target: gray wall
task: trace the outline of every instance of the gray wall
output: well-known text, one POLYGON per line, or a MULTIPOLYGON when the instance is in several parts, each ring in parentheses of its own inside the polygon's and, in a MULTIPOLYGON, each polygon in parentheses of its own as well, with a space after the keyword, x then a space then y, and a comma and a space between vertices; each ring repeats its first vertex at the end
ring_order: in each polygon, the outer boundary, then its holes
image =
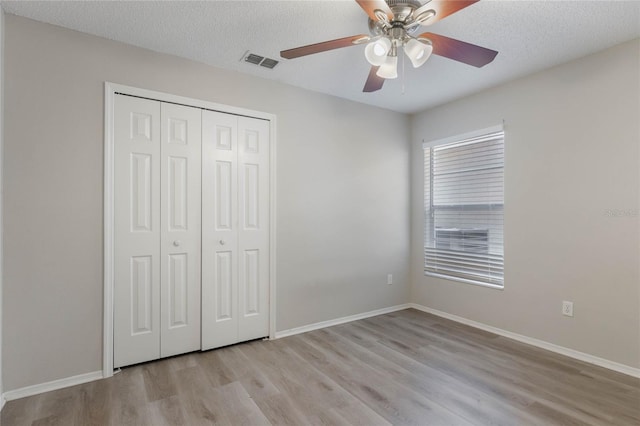
POLYGON ((13 389, 102 369, 102 340, 103 82, 108 81, 277 114, 277 330, 285 329, 408 302, 409 216, 409 118, 399 114, 157 53, 13 16, 6 16, 6 86, 5 193, 5 343, 4 347, 5 389, 13 389), (386 273, 394 273, 394 286, 386 285, 386 273))
POLYGON ((635 367, 640 367, 640 229, 638 213, 640 206, 640 40, 635 40, 604 51, 412 116, 412 301, 435 309, 635 367), (505 286, 503 291, 423 276, 423 187, 422 140, 428 141, 500 124, 504 118, 506 135, 505 197, 505 286), (574 318, 561 316, 562 300, 574 301, 574 318), (609 217, 606 210, 630 210, 627 216, 609 217))

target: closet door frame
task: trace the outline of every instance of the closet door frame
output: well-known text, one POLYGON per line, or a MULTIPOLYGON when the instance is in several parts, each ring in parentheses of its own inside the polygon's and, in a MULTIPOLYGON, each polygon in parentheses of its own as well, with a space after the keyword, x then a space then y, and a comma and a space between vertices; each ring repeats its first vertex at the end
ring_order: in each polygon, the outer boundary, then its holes
POLYGON ((120 94, 198 108, 265 120, 270 126, 269 212, 269 338, 274 340, 276 331, 276 144, 276 116, 273 114, 236 107, 139 88, 108 82, 104 84, 104 167, 103 266, 104 305, 103 312, 103 378, 113 376, 114 320, 114 224, 115 217, 114 210, 114 163, 114 111, 115 95, 120 94))

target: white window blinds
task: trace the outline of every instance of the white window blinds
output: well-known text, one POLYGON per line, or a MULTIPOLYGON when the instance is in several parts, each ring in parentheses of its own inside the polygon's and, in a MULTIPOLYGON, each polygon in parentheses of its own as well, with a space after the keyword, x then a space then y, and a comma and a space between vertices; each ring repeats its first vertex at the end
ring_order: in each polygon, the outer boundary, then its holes
POLYGON ((500 130, 434 146, 424 146, 424 171, 425 234, 424 238, 426 274, 497 287, 503 287, 504 252, 503 247, 504 187, 504 132, 500 130))

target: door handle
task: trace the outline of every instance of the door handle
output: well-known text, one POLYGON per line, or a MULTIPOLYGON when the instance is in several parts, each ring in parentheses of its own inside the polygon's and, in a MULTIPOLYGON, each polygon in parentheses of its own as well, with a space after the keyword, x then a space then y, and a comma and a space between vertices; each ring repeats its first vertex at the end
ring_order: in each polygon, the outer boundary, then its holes
POLYGON ((220 245, 225 245, 226 242, 223 240, 221 240, 219 241, 220 245))
POLYGON ((173 244, 175 247, 179 247, 181 245, 181 241, 179 240, 175 240, 173 243, 173 244))

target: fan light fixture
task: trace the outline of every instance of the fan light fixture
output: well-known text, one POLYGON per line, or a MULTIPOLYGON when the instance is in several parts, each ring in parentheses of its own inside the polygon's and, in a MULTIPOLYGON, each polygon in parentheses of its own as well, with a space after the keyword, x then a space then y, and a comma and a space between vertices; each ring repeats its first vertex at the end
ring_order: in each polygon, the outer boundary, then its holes
POLYGON ((397 64, 398 60, 397 55, 391 56, 393 55, 387 55, 384 62, 380 67, 376 73, 379 77, 387 79, 394 79, 398 77, 397 70, 397 64))
POLYGON ((365 49, 365 56, 368 62, 373 65, 377 66, 381 66, 385 62, 387 55, 391 48, 392 42, 387 38, 380 38, 368 44, 365 49))
POLYGON ((430 56, 433 50, 431 43, 425 39, 416 39, 412 38, 405 44, 404 49, 405 53, 412 63, 414 68, 418 68, 426 62, 430 56))
POLYGON ((424 38, 417 39, 412 37, 408 37, 404 40, 400 39, 392 39, 388 36, 383 36, 369 43, 365 49, 365 56, 367 60, 371 65, 380 67, 376 73, 380 78, 391 79, 397 78, 397 62, 398 64, 397 51, 398 47, 402 47, 405 53, 415 68, 419 67, 427 61, 433 50, 432 44, 428 39, 424 38))

